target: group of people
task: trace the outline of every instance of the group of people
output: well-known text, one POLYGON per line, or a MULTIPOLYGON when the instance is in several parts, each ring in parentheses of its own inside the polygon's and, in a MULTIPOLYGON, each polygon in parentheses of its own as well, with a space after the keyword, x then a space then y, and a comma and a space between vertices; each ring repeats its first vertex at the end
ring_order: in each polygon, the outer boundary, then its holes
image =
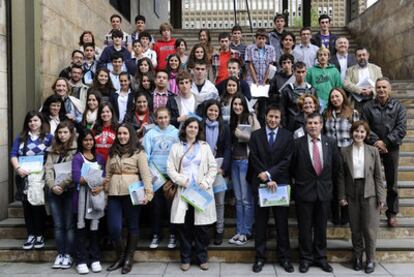
POLYGON ((242 28, 235 25, 230 33, 219 33, 219 49, 212 48, 209 30, 199 31, 199 43, 195 44, 187 57, 187 41, 173 38, 171 24, 162 23, 159 30, 162 38, 155 40, 145 29, 145 17, 139 14, 135 19, 136 30, 130 35, 121 29, 122 18, 117 14, 110 17, 112 29, 105 37, 105 48, 97 48, 93 32, 86 31, 80 36, 79 49, 73 50, 71 65, 63 69, 52 87, 54 93, 45 100, 41 110, 27 113, 22 130, 13 143, 9 158, 16 173, 17 198, 22 201, 28 236, 23 249, 43 249, 47 206, 53 219, 57 253, 53 268, 70 268, 75 257, 78 274, 102 271, 100 235, 108 236, 116 253, 116 260, 106 270, 111 271, 121 268, 123 274, 131 271, 139 235, 141 213, 150 214, 152 237, 148 248, 157 249, 161 241, 163 217, 168 216, 168 248, 175 248, 179 242, 181 270, 188 271, 195 253, 195 260, 202 270, 208 270, 209 227, 215 224, 214 245, 223 244, 225 197, 233 190, 236 214, 236 231, 227 243, 242 245, 254 238, 256 255, 252 271, 260 273, 266 260, 266 244, 270 209, 274 213, 277 236, 277 253, 280 264, 286 272, 293 272, 288 227, 289 206, 261 207, 258 190, 263 187, 273 192, 284 186, 291 186, 291 201, 296 207, 297 225, 299 233, 300 272, 307 272, 312 264, 327 272, 333 272, 326 255, 326 234, 328 217, 335 225, 351 223, 354 269, 372 273, 375 268, 375 251, 380 209, 387 205, 388 226, 397 226, 398 200, 397 179, 399 148, 406 133, 406 110, 391 94, 391 81, 382 76, 380 67, 368 62, 369 54, 365 47, 356 48, 355 56, 348 53, 349 41, 344 37, 337 37, 329 31, 330 18, 326 15, 319 16, 320 30, 314 35, 308 26, 300 30, 300 44, 296 45, 296 36, 284 28, 285 18, 278 13, 274 19, 275 29, 269 33, 263 29, 257 29, 254 43, 247 46, 242 43, 242 28), (207 193, 212 199, 204 209, 194 208, 183 196, 192 188, 207 193), (132 201, 130 186, 138 182, 143 185, 143 197, 138 205, 132 201), (42 157, 44 164, 41 170, 32 170, 24 158, 42 157), (255 97, 255 88, 268 85, 268 97, 255 97), (158 173, 168 181, 160 188, 154 186, 158 173), (126 244, 123 238, 123 219, 127 226, 126 244), (94 179, 89 179, 88 170, 95 170, 94 179), (215 187, 224 183, 226 188, 216 192, 215 187), (382 166, 385 172, 386 187, 383 182, 382 166), (365 267, 362 262, 364 250, 366 255, 365 267))

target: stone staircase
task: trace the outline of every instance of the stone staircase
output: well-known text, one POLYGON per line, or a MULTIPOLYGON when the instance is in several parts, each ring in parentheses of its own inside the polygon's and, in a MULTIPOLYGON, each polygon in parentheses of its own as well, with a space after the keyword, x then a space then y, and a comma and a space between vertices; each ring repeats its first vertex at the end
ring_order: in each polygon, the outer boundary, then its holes
MULTIPOLYGON (((382 213, 377 245, 377 255, 379 261, 394 262, 414 262, 414 81, 393 81, 393 96, 399 99, 407 108, 408 122, 408 132, 400 151, 399 183, 400 205, 400 212, 398 216, 399 226, 391 229, 387 227, 384 211, 382 213)), ((57 253, 53 236, 53 227, 49 221, 46 235, 47 239, 45 249, 26 251, 21 249, 23 241, 26 237, 26 231, 23 218, 21 203, 13 202, 9 206, 7 219, 0 221, 0 261, 17 262, 41 262, 52 261, 57 253)), ((218 246, 211 245, 209 249, 210 262, 253 262, 255 257, 254 246, 254 240, 249 241, 246 245, 240 246, 229 245, 226 241, 235 233, 235 206, 226 205, 225 234, 225 240, 222 245, 218 246)), ((351 260, 352 246, 349 226, 334 226, 329 223, 327 232, 328 242, 328 260, 338 262, 351 260)), ((142 219, 141 238, 135 254, 135 261, 179 261, 179 250, 168 250, 165 238, 156 251, 148 248, 150 236, 150 230, 147 219, 142 219)), ((289 229, 294 258, 298 258, 298 233, 294 207, 291 207, 291 215, 289 219, 289 229)), ((268 229, 269 234, 268 249, 269 261, 276 261, 275 229, 273 219, 271 219, 268 229)), ((190 48, 197 40, 197 30, 174 30, 174 36, 186 39, 190 48)), ((340 35, 346 35, 350 40, 351 48, 355 48, 355 43, 349 35, 345 28, 334 28, 333 33, 340 35)), ((103 261, 111 261, 115 259, 112 249, 103 249, 103 261)), ((212 30, 213 45, 217 45, 217 37, 220 30, 212 30)), ((244 42, 249 43, 252 35, 245 30, 244 37, 244 42)), ((164 239, 167 235, 167 228, 163 228, 164 239)), ((298 29, 292 30, 298 35, 298 29)), ((153 31, 154 35, 159 32, 153 31)))

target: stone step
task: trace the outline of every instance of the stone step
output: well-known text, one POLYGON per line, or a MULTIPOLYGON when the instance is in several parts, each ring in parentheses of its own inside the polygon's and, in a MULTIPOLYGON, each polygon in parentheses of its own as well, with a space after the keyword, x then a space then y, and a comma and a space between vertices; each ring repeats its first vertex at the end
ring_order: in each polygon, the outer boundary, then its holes
MULTIPOLYGON (((398 218, 398 227, 394 228, 388 228, 385 216, 382 216, 380 223, 380 228, 378 234, 379 239, 414 238, 414 218, 405 217, 401 218, 398 218)), ((0 237, 3 239, 17 239, 24 240, 27 236, 26 229, 23 218, 9 218, 4 220, 0 221, 0 237)), ((329 222, 328 221, 327 236, 330 239, 350 239, 351 237, 349 226, 336 226, 329 222)), ((226 218, 225 221, 224 236, 230 238, 235 234, 236 218, 226 218)), ((150 226, 141 224, 140 233, 142 240, 149 242, 152 235, 150 226)), ((289 218, 289 232, 291 238, 298 238, 297 222, 296 218, 289 218)), ((268 234, 270 238, 276 237, 274 219, 272 217, 269 221, 268 234)), ((53 232, 53 228, 50 222, 46 230, 46 238, 51 239, 54 237, 53 232)), ((165 223, 161 235, 164 238, 168 237, 168 229, 165 223)), ((214 235, 214 228, 210 228, 211 237, 214 235)))
MULTIPOLYGON (((47 241, 44 250, 31 250, 29 251, 21 249, 22 241, 11 239, 0 239, 0 262, 52 262, 56 255, 55 245, 54 241, 47 241)), ((412 246, 412 239, 378 239, 377 244, 376 258, 378 262, 414 262, 414 250, 412 246)), ((248 243, 242 246, 235 246, 224 242, 221 246, 210 245, 208 252, 210 262, 246 262, 253 263, 255 258, 254 241, 250 240, 248 243)), ((179 249, 170 250, 166 246, 166 242, 162 242, 157 250, 149 249, 147 243, 140 241, 134 254, 134 260, 138 262, 179 262, 179 249)), ((351 260, 352 254, 352 245, 350 240, 327 240, 327 254, 329 262, 347 262, 351 260)), ((273 239, 268 241, 267 248, 268 262, 274 262, 277 260, 276 255, 276 241, 273 239)), ((109 262, 115 260, 115 252, 111 250, 103 250, 101 262, 109 262)), ((291 240, 290 242, 294 261, 298 261, 298 240, 291 240)))
POLYGON ((403 181, 410 181, 414 180, 414 166, 399 166, 398 179, 398 180, 403 181))
POLYGON ((399 181, 399 190, 398 188, 400 198, 414 198, 414 181, 399 181))
POLYGON ((414 152, 400 152, 399 165, 404 166, 409 166, 414 165, 414 152))

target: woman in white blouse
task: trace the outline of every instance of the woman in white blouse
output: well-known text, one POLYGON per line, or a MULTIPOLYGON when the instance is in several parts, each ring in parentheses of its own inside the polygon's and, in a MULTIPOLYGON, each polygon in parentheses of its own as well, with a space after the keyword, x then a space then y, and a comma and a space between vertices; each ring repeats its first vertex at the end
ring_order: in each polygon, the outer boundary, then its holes
POLYGON ((375 254, 377 233, 379 226, 380 209, 384 206, 386 195, 382 177, 380 156, 378 151, 375 147, 365 144, 364 141, 369 135, 370 131, 367 121, 360 121, 353 122, 350 132, 353 140, 352 144, 341 149, 343 167, 339 174, 338 187, 338 192, 339 202, 341 206, 349 205, 349 216, 352 235, 353 253, 353 268, 356 270, 362 270, 362 255, 365 248, 366 257, 365 273, 373 273, 375 269, 375 254))

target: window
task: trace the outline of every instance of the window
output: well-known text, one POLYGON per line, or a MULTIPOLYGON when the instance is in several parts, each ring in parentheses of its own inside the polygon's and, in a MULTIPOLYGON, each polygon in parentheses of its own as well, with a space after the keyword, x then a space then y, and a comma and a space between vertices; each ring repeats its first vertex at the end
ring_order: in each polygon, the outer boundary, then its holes
POLYGON ((109 0, 110 4, 125 18, 129 21, 131 21, 130 0, 109 0))

